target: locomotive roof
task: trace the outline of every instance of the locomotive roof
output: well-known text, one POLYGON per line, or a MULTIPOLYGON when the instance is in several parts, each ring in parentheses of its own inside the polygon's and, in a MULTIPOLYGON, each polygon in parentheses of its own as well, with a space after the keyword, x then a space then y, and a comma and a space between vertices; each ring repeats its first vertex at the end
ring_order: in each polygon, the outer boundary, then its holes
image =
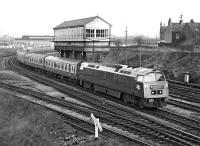
POLYGON ((71 59, 67 58, 62 58, 53 56, 49 56, 44 59, 47 60, 58 62, 67 63, 73 64, 77 64, 81 62, 80 60, 71 59))
POLYGON ((152 69, 153 68, 146 68, 142 67, 138 68, 134 68, 127 65, 115 64, 114 65, 108 64, 101 64, 95 63, 85 62, 80 65, 86 68, 90 68, 95 70, 99 70, 108 72, 112 72, 118 74, 123 74, 123 75, 136 77, 138 75, 145 75, 151 72, 157 71, 155 72, 160 72, 160 71, 152 69))

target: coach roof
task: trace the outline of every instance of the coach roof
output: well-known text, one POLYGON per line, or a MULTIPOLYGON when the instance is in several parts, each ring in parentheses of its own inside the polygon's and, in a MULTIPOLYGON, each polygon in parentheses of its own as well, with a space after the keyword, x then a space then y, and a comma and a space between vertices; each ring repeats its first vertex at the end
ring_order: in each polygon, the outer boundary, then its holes
POLYGON ((90 17, 86 18, 73 20, 69 21, 65 21, 59 25, 52 29, 59 29, 73 27, 80 26, 84 26, 95 19, 98 18, 100 19, 109 25, 112 25, 110 24, 106 21, 100 17, 98 16, 93 16, 95 17, 90 17))
POLYGON ((62 58, 51 56, 49 56, 45 58, 45 60, 49 61, 47 60, 58 62, 64 63, 77 64, 81 62, 80 60, 71 59, 67 58, 62 58))

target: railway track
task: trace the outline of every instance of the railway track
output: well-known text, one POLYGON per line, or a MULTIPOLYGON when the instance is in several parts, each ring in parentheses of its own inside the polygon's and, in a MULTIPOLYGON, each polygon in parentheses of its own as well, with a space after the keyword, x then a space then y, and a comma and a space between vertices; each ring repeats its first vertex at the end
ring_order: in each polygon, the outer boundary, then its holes
POLYGON ((170 97, 168 103, 177 106, 182 107, 182 108, 191 110, 196 112, 200 112, 200 86, 198 89, 197 85, 191 85, 182 83, 182 84, 179 82, 171 82, 170 80, 169 89, 169 93, 170 97))
POLYGON ((187 100, 183 100, 179 97, 181 96, 173 95, 175 94, 171 95, 171 98, 169 98, 168 103, 172 105, 176 105, 175 106, 190 110, 196 112, 200 112, 200 104, 192 102, 188 102, 187 100))
POLYGON ((165 120, 176 124, 180 126, 185 128, 187 132, 192 133, 192 134, 200 136, 200 121, 198 120, 194 120, 196 119, 191 118, 178 114, 175 113, 162 108, 160 108, 156 110, 147 110, 144 112, 148 114, 156 117, 160 117, 160 118, 165 120))
POLYGON ((200 103, 200 87, 199 89, 195 88, 182 85, 174 84, 170 84, 169 86, 170 90, 170 94, 175 94, 180 96, 179 98, 189 101, 193 102, 200 103))
MULTIPOLYGON (((194 141, 197 145, 200 141, 197 137, 195 138, 192 136, 184 132, 184 135, 179 133, 174 133, 172 130, 170 133, 164 128, 158 127, 158 125, 152 125, 151 123, 145 124, 144 120, 139 117, 134 119, 134 120, 127 117, 121 116, 120 115, 111 113, 100 109, 82 105, 70 102, 69 101, 65 102, 61 99, 46 95, 43 94, 45 93, 40 93, 33 91, 29 90, 28 93, 26 88, 19 88, 21 87, 11 85, 1 82, 1 87, 25 94, 27 94, 40 100, 42 100, 46 102, 51 103, 60 107, 70 109, 70 111, 76 112, 82 115, 88 116, 90 113, 94 113, 97 117, 101 119, 101 122, 104 126, 103 126, 106 130, 103 132, 106 133, 102 135, 102 137, 107 138, 108 134, 110 138, 110 136, 115 136, 119 137, 120 136, 130 141, 130 139, 141 143, 147 145, 149 145, 157 143, 165 145, 165 144, 180 145, 193 145, 194 141), (119 131, 118 132, 114 132, 105 128, 105 125, 107 125, 115 128, 119 131), (140 141, 137 139, 133 139, 137 137, 140 137, 140 141), (145 139, 147 139, 149 143, 146 142, 145 143, 145 139), (150 143, 152 141, 149 141, 153 139, 153 143, 150 143), (143 120, 142 124, 141 120, 143 120)), ((88 121, 81 120, 81 127, 85 130, 92 125, 93 125, 92 121, 88 122, 88 121)), ((79 125, 80 127, 80 119, 75 117, 70 116, 72 119, 78 121, 79 125)), ((88 132, 93 132, 90 130, 88 130, 88 132)))
MULTIPOLYGON (((131 130, 136 126, 140 125, 142 127, 138 127, 137 130, 139 129, 148 130, 145 132, 143 131, 142 135, 152 133, 149 135, 154 136, 158 135, 152 139, 161 144, 165 143, 170 143, 173 145, 199 145, 200 143, 199 137, 186 132, 177 128, 168 126, 149 117, 142 116, 142 113, 139 113, 132 109, 128 108, 128 109, 118 105, 111 103, 113 102, 106 101, 103 98, 97 97, 94 95, 88 95, 90 94, 83 91, 80 91, 72 87, 65 87, 68 86, 61 83, 57 83, 54 81, 50 81, 52 82, 51 84, 48 80, 48 84, 53 85, 60 86, 55 88, 57 88, 68 94, 75 96, 80 100, 86 100, 83 102, 86 102, 91 105, 100 108, 98 109, 103 109, 103 111, 108 111, 117 114, 118 116, 122 116, 124 119, 128 119, 130 121, 120 121, 121 124, 114 123, 114 125, 117 125, 122 126, 124 122, 124 126, 126 126, 126 130, 129 134, 129 128, 131 130), (158 139, 159 135, 163 135, 162 136, 160 136, 165 138, 165 140, 156 140, 154 139, 158 139), (133 125, 131 126, 133 127, 128 127, 128 123, 133 125)), ((135 132, 131 131, 130 133, 135 133, 141 136, 138 132, 135 132)), ((42 80, 40 77, 39 81, 44 80, 44 76, 42 80)), ((148 136, 144 138, 148 140, 148 136)), ((119 119, 119 117, 115 118, 112 119, 119 119)), ((33 77, 35 75, 29 75, 33 77)), ((47 78, 46 81, 44 82, 47 82, 47 78)), ((108 118, 111 119, 111 117, 108 118)), ((110 122, 113 123, 113 121, 110 122)))

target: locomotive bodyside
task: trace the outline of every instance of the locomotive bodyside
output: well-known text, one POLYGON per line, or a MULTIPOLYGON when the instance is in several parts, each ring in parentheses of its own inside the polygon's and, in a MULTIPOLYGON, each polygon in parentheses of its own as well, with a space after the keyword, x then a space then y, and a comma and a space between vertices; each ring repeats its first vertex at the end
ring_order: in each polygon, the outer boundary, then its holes
POLYGON ((155 71, 153 69, 141 68, 131 68, 127 66, 120 65, 113 67, 108 66, 99 64, 85 62, 81 64, 79 78, 81 85, 82 85, 86 88, 114 96, 114 97, 121 98, 127 103, 127 102, 131 102, 133 104, 139 104, 142 108, 142 106, 149 107, 156 107, 165 105, 165 99, 167 98, 168 94, 168 88, 167 83, 164 76, 161 72, 155 71), (160 82, 158 79, 150 80, 150 79, 146 77, 150 75, 156 75, 163 78, 160 82), (142 80, 141 76, 145 77, 142 80), (162 89, 158 89, 160 88, 161 85, 162 89))

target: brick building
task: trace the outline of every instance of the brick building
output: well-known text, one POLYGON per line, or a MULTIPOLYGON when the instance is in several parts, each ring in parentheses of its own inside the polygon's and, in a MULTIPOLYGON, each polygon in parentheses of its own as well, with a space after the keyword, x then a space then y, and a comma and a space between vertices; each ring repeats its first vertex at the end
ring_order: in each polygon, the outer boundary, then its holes
POLYGON ((196 23, 192 18, 190 21, 190 22, 183 23, 183 22, 182 18, 179 22, 180 23, 172 23, 171 18, 168 20, 168 24, 166 27, 165 25, 163 26, 161 22, 160 25, 160 44, 170 45, 174 46, 181 45, 186 46, 190 46, 195 45, 200 43, 200 23, 196 23))
POLYGON ((171 17, 168 21, 168 25, 167 26, 163 26, 161 22, 160 25, 160 42, 166 43, 167 44, 171 44, 175 43, 180 42, 181 38, 181 34, 182 30, 185 25, 185 23, 183 23, 183 20, 180 20, 179 23, 174 23, 171 21, 171 17))
POLYGON ((191 18, 190 23, 186 23, 183 29, 182 28, 182 32, 184 36, 184 42, 181 43, 184 45, 199 45, 200 43, 200 23, 195 23, 191 18))

